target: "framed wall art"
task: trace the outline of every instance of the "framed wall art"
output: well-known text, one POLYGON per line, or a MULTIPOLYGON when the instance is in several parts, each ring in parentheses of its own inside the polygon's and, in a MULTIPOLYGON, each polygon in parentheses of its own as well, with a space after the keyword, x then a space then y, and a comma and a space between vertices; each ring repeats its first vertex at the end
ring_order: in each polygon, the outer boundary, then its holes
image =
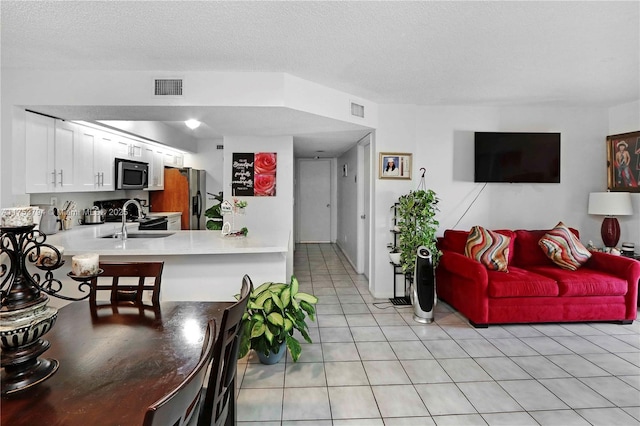
POLYGON ((379 155, 379 179, 411 179, 412 154, 408 153, 397 153, 381 152, 379 155))
POLYGON ((608 189, 612 191, 640 192, 640 131, 607 136, 607 171, 608 189))
POLYGON ((277 153, 269 153, 261 152, 259 153, 233 153, 232 174, 232 196, 276 196, 276 183, 277 153))

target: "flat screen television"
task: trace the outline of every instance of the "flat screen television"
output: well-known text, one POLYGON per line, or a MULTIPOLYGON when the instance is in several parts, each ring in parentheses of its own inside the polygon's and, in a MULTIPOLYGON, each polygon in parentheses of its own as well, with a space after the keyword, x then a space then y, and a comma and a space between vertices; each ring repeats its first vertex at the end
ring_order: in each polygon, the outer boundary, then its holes
POLYGON ((474 182, 542 183, 560 183, 560 133, 517 133, 495 132, 475 132, 475 165, 474 182))

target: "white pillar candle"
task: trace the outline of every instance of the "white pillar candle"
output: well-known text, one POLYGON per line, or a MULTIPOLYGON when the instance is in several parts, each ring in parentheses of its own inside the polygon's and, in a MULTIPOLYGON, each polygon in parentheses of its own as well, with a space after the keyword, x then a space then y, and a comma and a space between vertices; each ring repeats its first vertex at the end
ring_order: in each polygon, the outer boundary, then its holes
MULTIPOLYGON (((58 262, 58 258, 54 250, 43 245, 40 249, 40 255, 36 263, 37 267, 42 265, 47 266, 53 266, 58 262)), ((64 252, 64 247, 60 246, 54 246, 59 252, 61 257, 64 252)))
POLYGON ((6 208, 2 209, 0 219, 0 225, 6 227, 18 227, 32 225, 33 223, 33 218, 34 208, 30 207, 19 207, 15 208, 6 208))
POLYGON ((92 253, 87 253, 85 254, 77 255, 72 257, 72 266, 71 266, 73 275, 78 276, 89 276, 96 275, 98 271, 99 267, 99 255, 92 253))

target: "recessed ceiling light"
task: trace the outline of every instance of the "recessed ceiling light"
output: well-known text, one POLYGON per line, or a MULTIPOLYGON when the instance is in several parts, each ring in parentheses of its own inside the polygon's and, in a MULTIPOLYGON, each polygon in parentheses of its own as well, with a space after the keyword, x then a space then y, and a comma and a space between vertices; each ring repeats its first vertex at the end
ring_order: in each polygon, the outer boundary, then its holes
POLYGON ((201 123, 200 121, 194 119, 190 119, 185 121, 185 125, 191 129, 193 130, 199 127, 201 123))

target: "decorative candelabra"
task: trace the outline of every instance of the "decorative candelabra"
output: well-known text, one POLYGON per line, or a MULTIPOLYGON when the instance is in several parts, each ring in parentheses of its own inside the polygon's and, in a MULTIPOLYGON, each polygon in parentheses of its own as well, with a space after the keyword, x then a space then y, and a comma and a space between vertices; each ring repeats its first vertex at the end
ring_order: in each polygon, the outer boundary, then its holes
POLYGON ((22 390, 46 380, 57 371, 59 364, 57 360, 38 358, 50 347, 50 343, 42 338, 55 324, 57 317, 57 309, 47 306, 49 299, 47 295, 70 301, 76 301, 88 298, 92 276, 77 277, 68 275, 78 282, 78 291, 87 294, 77 298, 61 295, 62 283, 54 277, 53 272, 64 264, 61 251, 57 247, 45 243, 46 235, 38 230, 34 230, 35 224, 25 226, 0 227, 0 259, 5 258, 0 267, 0 344, 2 351, 0 358, 0 364, 3 369, 1 377, 1 393, 5 395, 22 390), (26 267, 31 264, 44 273, 42 277, 39 271, 32 273, 26 267))

